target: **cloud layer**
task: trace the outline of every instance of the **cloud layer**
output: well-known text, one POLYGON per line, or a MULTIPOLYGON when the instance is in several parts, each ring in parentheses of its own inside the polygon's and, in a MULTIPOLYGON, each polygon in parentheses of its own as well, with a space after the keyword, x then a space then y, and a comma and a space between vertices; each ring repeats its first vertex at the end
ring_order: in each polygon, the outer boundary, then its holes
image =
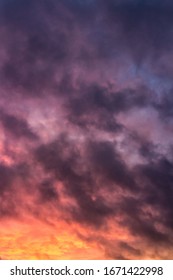
POLYGON ((171 1, 121 1, 115 0, 101 1, 42 0, 34 1, 9 0, 0 2, 0 175, 0 217, 2 226, 0 230, 0 245, 2 254, 1 258, 14 259, 133 259, 172 259, 173 233, 173 144, 172 140, 173 104, 172 62, 173 30, 173 6, 171 1))

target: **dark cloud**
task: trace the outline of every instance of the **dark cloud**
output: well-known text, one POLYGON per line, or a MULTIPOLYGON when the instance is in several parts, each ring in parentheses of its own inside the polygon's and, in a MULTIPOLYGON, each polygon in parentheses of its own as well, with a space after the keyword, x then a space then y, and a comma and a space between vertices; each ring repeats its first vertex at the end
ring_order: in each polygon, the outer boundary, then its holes
POLYGON ((70 100, 69 106, 72 112, 72 114, 76 114, 78 117, 84 114, 89 114, 93 111, 94 112, 100 112, 100 110, 106 111, 117 114, 120 112, 124 112, 134 107, 146 107, 149 103, 147 90, 141 87, 136 90, 127 89, 121 92, 113 92, 108 88, 101 87, 96 84, 95 85, 91 85, 87 87, 83 86, 80 89, 77 96, 70 100))
POLYGON ((113 133, 118 133, 123 130, 123 125, 122 125, 116 121, 115 117, 111 116, 113 115, 107 112, 103 112, 96 114, 93 111, 89 116, 84 115, 80 117, 78 117, 75 115, 69 115, 69 121, 74 125, 79 127, 84 130, 88 130, 88 131, 93 128, 98 130, 113 133))
POLYGON ((156 153, 156 148, 154 144, 148 141, 149 142, 145 141, 141 141, 141 145, 139 149, 139 153, 145 158, 146 158, 150 161, 155 160, 158 156, 157 151, 156 153))
MULTIPOLYGON (((124 200, 121 206, 122 211, 125 216, 125 217, 122 223, 123 226, 128 228, 133 235, 134 236, 140 236, 152 243, 166 243, 170 244, 170 240, 169 235, 160 231, 156 228, 156 220, 154 216, 149 216, 144 213, 142 209, 142 206, 144 206, 144 202, 141 198, 141 200, 136 201, 136 199, 129 199, 129 198, 124 200), (124 214, 127 213, 129 214, 124 214)), ((146 200, 145 203, 147 202, 146 200)))
POLYGON ((123 131, 124 126, 116 120, 116 116, 120 113, 124 113, 130 110, 138 108, 145 108, 149 106, 150 102, 149 91, 143 87, 137 88, 136 90, 128 89, 122 91, 116 92, 112 91, 109 87, 102 87, 97 84, 92 84, 88 86, 81 85, 76 89, 75 94, 72 93, 67 99, 66 106, 68 114, 68 118, 70 122, 84 129, 88 130, 93 127, 101 131, 105 131, 115 133, 123 131))
POLYGON ((6 131, 10 132, 12 136, 18 139, 23 138, 34 141, 34 140, 38 140, 38 136, 32 131, 28 124, 26 120, 22 119, 10 114, 8 114, 1 110, 0 115, 1 121, 4 127, 5 131, 6 131))
POLYGON ((132 191, 136 189, 136 183, 131 173, 128 169, 126 165, 116 151, 115 147, 113 146, 115 145, 110 142, 91 142, 89 146, 89 150, 90 160, 93 167, 96 172, 102 176, 104 181, 105 179, 109 182, 114 183, 121 186, 122 188, 126 188, 132 191))
POLYGON ((173 211, 172 206, 173 202, 172 197, 173 199, 173 163, 171 162, 166 158, 161 158, 161 159, 156 162, 157 163, 152 163, 145 166, 141 167, 141 173, 149 183, 151 188, 149 192, 145 194, 146 198, 146 200, 154 206, 159 209, 162 214, 164 213, 164 216, 162 221, 168 228, 172 228, 173 225, 172 220, 173 211))
POLYGON ((161 102, 154 103, 153 105, 156 110, 157 110, 160 115, 161 119, 164 120, 168 121, 169 118, 171 120, 173 117, 173 93, 172 88, 170 91, 164 94, 160 101, 161 102))
MULTIPOLYGON (((60 68, 65 61, 69 53, 70 39, 70 34, 66 28, 68 16, 65 21, 60 11, 55 7, 57 13, 54 13, 54 1, 41 1, 36 3, 35 1, 27 1, 24 3, 19 0, 17 1, 8 1, 3 4, 3 8, 1 8, 2 19, 1 26, 5 25, 6 31, 6 38, 4 41, 5 49, 6 47, 7 56, 1 68, 1 84, 6 86, 15 88, 32 97, 41 95, 46 88, 53 88, 56 84, 54 77, 56 70, 60 68), (51 22, 55 20, 55 24, 51 22)), ((57 3, 56 6, 60 6, 57 3)))
POLYGON ((115 189, 114 183, 120 188, 124 188, 130 191, 136 191, 136 184, 130 172, 123 161, 121 159, 116 152, 112 144, 108 142, 89 142, 86 155, 82 157, 80 152, 77 148, 75 143, 61 136, 57 141, 49 144, 40 146, 36 151, 36 158, 43 166, 47 172, 51 172, 55 176, 56 180, 63 182, 66 189, 66 193, 76 201, 79 209, 71 209, 74 218, 80 221, 97 225, 105 223, 104 218, 114 215, 116 207, 109 206, 103 198, 97 195, 99 188, 96 182, 99 177, 105 185, 105 189, 115 189), (87 168, 85 171, 81 170, 80 162, 84 162, 87 168))
POLYGON ((97 191, 97 186, 93 180, 94 175, 91 170, 83 171, 81 170, 79 162, 80 162, 81 158, 80 152, 76 149, 75 145, 62 137, 60 137, 56 142, 41 146, 36 151, 36 157, 39 162, 43 165, 47 172, 53 172, 56 179, 64 183, 66 189, 66 193, 71 197, 75 199, 78 205, 78 209, 72 209, 73 218, 78 219, 76 220, 96 225, 101 225, 106 217, 113 213, 113 209, 112 209, 106 204, 102 198, 97 196, 95 200, 92 196, 95 196, 97 191))
POLYGON ((128 244, 129 243, 124 242, 120 242, 119 247, 120 245, 121 250, 125 251, 123 250, 127 251, 127 252, 132 254, 133 255, 140 256, 141 255, 141 251, 140 250, 133 247, 128 244))
POLYGON ((17 196, 15 192, 17 191, 17 189, 15 185, 15 182, 19 174, 16 173, 16 167, 9 167, 1 164, 0 167, 0 219, 3 219, 11 217, 12 218, 16 218, 18 214, 18 209, 17 204, 18 206, 17 200, 17 196))
MULTIPOLYGON (((161 231, 156 227, 157 221, 168 228, 172 227, 170 218, 172 215, 172 164, 165 159, 163 159, 158 162, 158 154, 155 158, 156 153, 151 150, 146 158, 150 160, 144 165, 137 165, 134 170, 129 170, 125 163, 117 152, 116 145, 110 142, 105 142, 89 141, 85 147, 86 153, 83 159, 81 153, 76 144, 64 136, 61 136, 57 141, 49 144, 40 146, 36 151, 36 158, 43 166, 45 170, 53 175, 56 180, 63 182, 67 195, 72 198, 77 202, 77 208, 68 208, 73 218, 79 222, 87 223, 98 226, 105 224, 106 218, 115 216, 119 213, 123 218, 119 224, 125 227, 135 236, 141 236, 150 242, 164 244, 172 242, 169 236, 166 232, 161 231), (117 188, 123 191, 129 190, 135 197, 122 197, 114 205, 110 205, 102 197, 98 196, 99 187, 97 183, 99 177, 104 185, 100 187, 106 191, 115 192, 117 188), (146 205, 157 211, 159 209, 160 214, 165 214, 159 222, 155 215, 145 213, 144 209, 146 205), (86 167, 85 171, 81 170, 80 164, 83 160, 86 167), (157 160, 154 164, 153 159, 157 160)), ((134 248, 133 254, 140 254, 139 250, 134 248)), ((49 186, 45 193, 49 191, 49 186)), ((50 191, 53 195, 52 187, 50 191)), ((45 189, 43 187, 43 196, 45 189)), ((50 199, 48 194, 47 200, 50 199)))
POLYGON ((154 58, 158 57, 164 51, 171 51, 171 47, 173 43, 171 27, 173 23, 172 19, 173 11, 173 7, 170 1, 166 2, 156 1, 117 1, 111 0, 105 2, 104 7, 108 13, 106 18, 109 23, 109 27, 112 27, 111 33, 105 33, 110 35, 108 38, 112 47, 112 39, 114 36, 114 46, 119 50, 121 47, 121 50, 129 52, 138 63, 144 62, 144 60, 147 56, 154 58), (113 26, 118 32, 113 33, 113 26))
POLYGON ((13 168, 7 167, 3 165, 0 165, 0 193, 2 194, 7 191, 8 192, 11 187, 12 181, 13 183, 14 176, 14 172, 13 168))
POLYGON ((58 200, 58 196, 59 197, 57 192, 54 186, 54 182, 48 181, 49 180, 42 182, 39 187, 40 196, 41 198, 41 202, 43 203, 47 201, 58 200))

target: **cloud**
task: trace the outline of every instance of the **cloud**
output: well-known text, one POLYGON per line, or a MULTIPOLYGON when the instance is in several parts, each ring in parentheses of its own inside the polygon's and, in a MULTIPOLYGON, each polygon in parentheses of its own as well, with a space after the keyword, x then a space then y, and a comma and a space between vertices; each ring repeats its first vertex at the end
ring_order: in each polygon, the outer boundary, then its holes
POLYGON ((22 168, 19 166, 13 166, 9 167, 5 165, 1 164, 0 167, 0 219, 7 219, 12 218, 16 219, 17 218, 20 211, 18 213, 19 207, 20 209, 18 202, 19 202, 18 193, 19 189, 17 185, 16 187, 17 179, 21 176, 22 178, 22 171, 21 173, 22 168))
POLYGON ((172 17, 173 9, 172 5, 170 1, 165 2, 151 1, 113 1, 111 0, 104 3, 104 8, 107 12, 105 13, 107 22, 109 22, 109 27, 112 28, 111 32, 113 33, 113 28, 119 29, 114 36, 110 36, 110 43, 114 37, 115 46, 118 46, 118 49, 129 52, 138 63, 142 61, 148 57, 153 58, 161 54, 165 51, 171 51, 170 47, 172 43, 171 29, 172 23, 172 17))
POLYGON ((95 142, 91 143, 89 146, 90 161, 97 173, 102 175, 104 180, 105 179, 120 186, 123 188, 123 187, 133 191, 136 187, 136 184, 131 173, 130 172, 123 161, 121 159, 119 155, 117 154, 113 144, 108 142, 99 142, 101 143, 95 142))
POLYGON ((6 38, 2 39, 7 53, 6 58, 1 69, 1 80, 3 85, 6 86, 18 89, 18 91, 22 91, 22 94, 26 94, 33 97, 41 94, 42 96, 44 90, 51 87, 55 87, 56 83, 54 76, 56 72, 56 69, 60 69, 67 59, 69 52, 69 41, 68 34, 66 34, 66 21, 64 21, 60 12, 52 0, 49 4, 47 1, 38 3, 37 4, 33 1, 27 1, 24 3, 20 0, 16 2, 12 1, 3 2, 1 10, 2 18, 2 25, 6 30, 6 38), (53 11, 54 5, 59 17, 53 11), (56 23, 53 23, 54 19, 56 23))
POLYGON ((94 196, 97 191, 97 186, 95 185, 95 181, 93 181, 91 170, 81 170, 80 165, 80 161, 82 161, 80 153, 75 144, 76 143, 69 142, 68 138, 62 136, 54 142, 47 145, 43 145, 39 147, 36 151, 35 155, 37 160, 41 163, 47 172, 51 172, 58 181, 62 182, 65 188, 65 193, 70 197, 74 198, 77 204, 77 208, 70 209, 73 218, 84 223, 88 223, 99 226, 104 222, 104 218, 108 215, 112 214, 112 210, 109 206, 105 204, 102 198, 97 197, 94 200, 94 196))
MULTIPOLYGON (((27 239, 27 246, 32 249, 28 256, 34 256, 37 248, 39 256, 75 258, 75 253, 82 258, 89 258, 92 254, 96 258, 131 259, 144 258, 159 259, 172 258, 173 168, 172 143, 172 46, 173 6, 170 1, 125 1, 114 0, 103 1, 41 0, 35 1, 7 0, 0 3, 0 164, 0 217, 3 226, 0 231, 0 237, 7 235, 14 223, 19 224, 23 236, 20 241, 24 239, 26 234, 25 227, 35 241, 27 239), (43 251, 43 240, 37 224, 46 226, 47 241, 43 251), (54 253, 57 243, 60 251, 64 248, 63 254, 54 253), (72 257, 70 248, 77 248, 72 257), (44 253, 49 247, 52 243, 51 252, 44 253), (60 230, 61 234, 61 241, 57 235, 60 230), (31 227, 34 220, 34 234, 31 227), (69 244, 67 250, 64 243, 69 244)), ((14 231, 14 235, 10 242, 4 241, 10 249, 14 240, 18 240, 18 232, 14 231)), ((10 253, 4 253, 5 258, 10 253)))
POLYGON ((57 200, 58 200, 58 194, 54 186, 54 182, 49 181, 47 180, 48 181, 44 181, 40 184, 39 191, 40 191, 41 203, 48 201, 57 200))
POLYGON ((173 164, 171 160, 171 162, 166 158, 162 158, 159 160, 154 165, 153 163, 149 164, 146 166, 141 167, 141 173, 145 176, 145 180, 147 180, 151 185, 151 191, 147 194, 146 195, 147 200, 154 205, 159 208, 160 212, 165 213, 165 214, 167 218, 162 221, 167 228, 172 228, 171 215, 172 217, 172 194, 173 190, 172 186, 173 172, 173 164))
POLYGON ((153 105, 158 112, 162 120, 168 121, 169 119, 171 120, 173 115, 172 106, 173 104, 172 89, 167 93, 165 94, 159 102, 155 102, 153 105))
POLYGON ((0 191, 2 195, 6 190, 10 189, 11 185, 12 181, 13 183, 14 174, 14 170, 11 168, 9 168, 5 166, 1 165, 0 168, 0 178, 1 176, 0 191))
POLYGON ((2 111, 0 113, 1 121, 4 127, 4 130, 9 132, 12 136, 18 139, 23 138, 33 141, 38 139, 38 136, 33 132, 32 131, 27 122, 23 119, 17 117, 13 115, 8 114, 2 111))

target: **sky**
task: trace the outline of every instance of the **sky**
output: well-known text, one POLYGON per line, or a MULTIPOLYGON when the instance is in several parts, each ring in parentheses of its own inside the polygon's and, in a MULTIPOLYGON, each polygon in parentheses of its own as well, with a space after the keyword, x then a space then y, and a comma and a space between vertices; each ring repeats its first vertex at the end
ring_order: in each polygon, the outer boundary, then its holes
POLYGON ((82 0, 0 0, 0 258, 10 260, 19 259, 53 259, 57 260, 94 259, 173 259, 173 63, 173 2, 168 0, 82 0))

